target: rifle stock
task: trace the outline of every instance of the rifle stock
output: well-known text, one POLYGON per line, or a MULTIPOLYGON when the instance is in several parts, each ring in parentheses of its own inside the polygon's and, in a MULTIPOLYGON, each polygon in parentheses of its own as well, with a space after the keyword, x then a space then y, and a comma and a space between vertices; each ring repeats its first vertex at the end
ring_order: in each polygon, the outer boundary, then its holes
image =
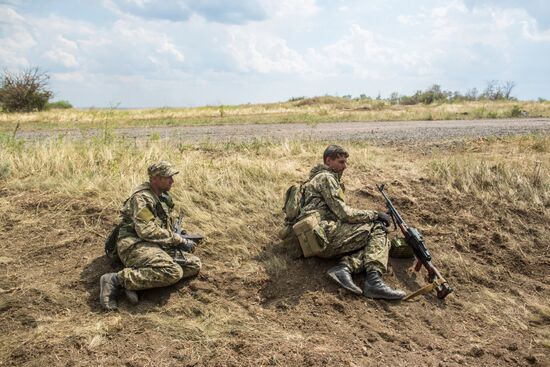
POLYGON ((424 287, 420 290, 406 297, 407 300, 420 294, 426 293, 432 289, 436 290, 438 298, 443 299, 453 291, 436 267, 433 265, 431 256, 422 236, 420 232, 415 228, 408 226, 384 191, 384 184, 377 185, 378 190, 382 193, 386 203, 386 206, 391 216, 395 226, 399 227, 405 238, 406 243, 411 247, 417 260, 414 270, 418 272, 423 267, 428 271, 428 279, 431 284, 424 287))

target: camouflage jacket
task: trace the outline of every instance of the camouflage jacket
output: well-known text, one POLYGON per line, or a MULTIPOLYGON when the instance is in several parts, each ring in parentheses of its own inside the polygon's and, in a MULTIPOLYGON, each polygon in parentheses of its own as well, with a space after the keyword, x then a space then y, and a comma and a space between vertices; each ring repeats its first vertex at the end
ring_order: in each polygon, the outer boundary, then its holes
POLYGON ((310 178, 303 186, 303 199, 300 216, 302 217, 313 211, 318 211, 322 221, 332 222, 355 223, 364 223, 374 221, 377 217, 377 211, 355 209, 350 207, 345 203, 344 190, 343 186, 340 182, 340 175, 329 169, 329 167, 323 164, 319 164, 310 170, 310 178))
POLYGON ((175 220, 173 209, 174 205, 171 198, 167 193, 163 193, 159 198, 152 190, 149 183, 147 182, 134 189, 133 193, 125 202, 121 211, 122 218, 121 227, 119 231, 118 242, 119 246, 127 247, 141 241, 145 241, 168 247, 181 243, 181 239, 173 231, 175 220))

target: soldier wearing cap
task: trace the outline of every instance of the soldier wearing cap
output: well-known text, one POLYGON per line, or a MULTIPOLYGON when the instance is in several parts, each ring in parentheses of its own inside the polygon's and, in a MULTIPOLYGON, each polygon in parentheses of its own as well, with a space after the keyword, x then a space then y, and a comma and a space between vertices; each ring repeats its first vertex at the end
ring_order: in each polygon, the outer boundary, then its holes
POLYGON ((178 173, 169 162, 161 161, 148 167, 149 181, 135 188, 129 198, 125 201, 121 212, 122 218, 117 241, 117 248, 118 256, 126 268, 116 273, 106 273, 100 279, 100 303, 106 310, 113 310, 117 308, 116 296, 123 290, 130 302, 134 304, 138 302, 138 297, 135 291, 172 285, 181 279, 197 275, 201 268, 201 262, 199 258, 191 254, 195 247, 195 243, 182 237, 173 231, 175 221, 173 211, 174 205, 168 192, 174 181, 173 176, 178 173), (179 264, 165 251, 176 246, 185 250, 185 262, 179 264))

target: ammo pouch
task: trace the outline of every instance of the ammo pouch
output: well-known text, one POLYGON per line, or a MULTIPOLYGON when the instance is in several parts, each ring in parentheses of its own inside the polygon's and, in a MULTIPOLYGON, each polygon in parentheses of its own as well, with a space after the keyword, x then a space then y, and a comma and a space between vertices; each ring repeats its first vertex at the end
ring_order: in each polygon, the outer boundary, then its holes
POLYGON ((314 212, 296 223, 292 227, 294 232, 297 237, 304 256, 306 258, 320 254, 327 247, 326 237, 323 229, 320 225, 320 216, 318 212, 314 212))

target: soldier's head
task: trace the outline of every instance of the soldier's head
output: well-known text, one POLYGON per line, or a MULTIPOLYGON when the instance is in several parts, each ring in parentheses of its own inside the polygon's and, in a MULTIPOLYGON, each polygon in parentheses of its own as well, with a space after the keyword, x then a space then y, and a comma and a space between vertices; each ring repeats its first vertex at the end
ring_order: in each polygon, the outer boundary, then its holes
POLYGON ((340 174, 346 169, 347 165, 347 158, 349 157, 349 153, 342 147, 338 145, 329 145, 325 150, 323 154, 323 161, 325 165, 326 165, 333 171, 340 174))
POLYGON ((154 191, 160 193, 169 191, 174 181, 173 176, 179 172, 167 161, 160 161, 148 167, 148 173, 151 186, 154 191))

